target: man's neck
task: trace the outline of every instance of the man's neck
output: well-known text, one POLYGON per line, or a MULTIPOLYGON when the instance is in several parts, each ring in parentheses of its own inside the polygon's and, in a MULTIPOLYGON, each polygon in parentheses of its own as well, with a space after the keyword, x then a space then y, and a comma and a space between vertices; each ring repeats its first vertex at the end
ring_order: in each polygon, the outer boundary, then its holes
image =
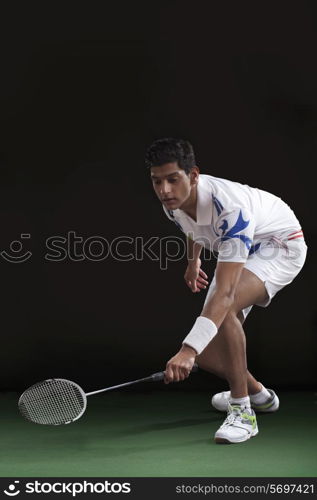
POLYGON ((197 220, 197 187, 196 185, 193 189, 189 198, 180 208, 196 222, 197 220))

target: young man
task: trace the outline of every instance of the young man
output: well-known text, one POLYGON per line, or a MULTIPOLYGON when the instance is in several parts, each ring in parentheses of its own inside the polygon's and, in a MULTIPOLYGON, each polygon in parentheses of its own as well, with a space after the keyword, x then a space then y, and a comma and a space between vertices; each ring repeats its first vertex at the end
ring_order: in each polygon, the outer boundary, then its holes
POLYGON ((220 178, 200 174, 191 145, 188 141, 168 138, 155 141, 148 149, 146 155, 146 165, 150 169, 153 186, 166 214, 187 236, 188 254, 188 265, 184 276, 186 283, 195 294, 208 286, 207 276, 201 268, 200 254, 203 246, 217 254, 217 266, 201 314, 184 340, 178 353, 167 362, 165 374, 165 382, 181 381, 188 377, 195 360, 201 368, 225 378, 229 382, 230 391, 217 394, 212 398, 213 407, 228 412, 226 419, 214 436, 217 443, 236 443, 245 441, 258 433, 255 411, 276 411, 280 405, 276 394, 259 383, 247 369, 245 337, 242 324, 253 305, 266 307, 277 292, 292 281, 304 265, 307 249, 299 222, 290 207, 279 198, 265 191, 220 178))

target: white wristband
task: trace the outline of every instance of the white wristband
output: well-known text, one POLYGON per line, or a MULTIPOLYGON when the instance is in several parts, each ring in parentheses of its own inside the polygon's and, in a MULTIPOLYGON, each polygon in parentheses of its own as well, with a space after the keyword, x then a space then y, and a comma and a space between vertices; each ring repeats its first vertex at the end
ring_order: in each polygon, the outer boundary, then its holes
POLYGON ((183 341, 183 344, 186 344, 193 348, 199 354, 201 353, 217 333, 218 331, 217 327, 214 322, 207 318, 202 316, 198 316, 194 325, 189 333, 183 341))

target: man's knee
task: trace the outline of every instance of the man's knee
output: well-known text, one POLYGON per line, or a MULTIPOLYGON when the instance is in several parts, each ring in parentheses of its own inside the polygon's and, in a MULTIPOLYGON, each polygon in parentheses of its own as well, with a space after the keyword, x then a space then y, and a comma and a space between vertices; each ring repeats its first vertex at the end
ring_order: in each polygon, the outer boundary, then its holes
POLYGON ((226 328, 226 327, 231 328, 235 325, 236 325, 238 320, 240 324, 243 324, 245 318, 242 310, 238 310, 238 312, 233 306, 228 312, 225 318, 222 323, 221 327, 226 328))

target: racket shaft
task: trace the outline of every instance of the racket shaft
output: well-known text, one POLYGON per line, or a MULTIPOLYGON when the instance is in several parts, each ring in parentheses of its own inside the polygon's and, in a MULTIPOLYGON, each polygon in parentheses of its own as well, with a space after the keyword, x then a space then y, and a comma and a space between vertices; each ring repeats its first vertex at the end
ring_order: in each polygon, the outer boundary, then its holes
MULTIPOLYGON (((100 393, 109 391, 128 386, 142 382, 159 381, 163 380, 165 375, 165 372, 161 371, 153 374, 150 376, 121 384, 102 389, 95 391, 87 393, 86 392, 86 396, 94 395, 100 393)), ((195 363, 192 368, 192 372, 196 372, 198 369, 198 365, 195 363)))
POLYGON ((129 382, 113 386, 99 390, 87 393, 86 392, 86 396, 94 395, 100 393, 113 390, 116 389, 128 386, 142 382, 153 381, 152 376, 151 376, 144 378, 129 382))

